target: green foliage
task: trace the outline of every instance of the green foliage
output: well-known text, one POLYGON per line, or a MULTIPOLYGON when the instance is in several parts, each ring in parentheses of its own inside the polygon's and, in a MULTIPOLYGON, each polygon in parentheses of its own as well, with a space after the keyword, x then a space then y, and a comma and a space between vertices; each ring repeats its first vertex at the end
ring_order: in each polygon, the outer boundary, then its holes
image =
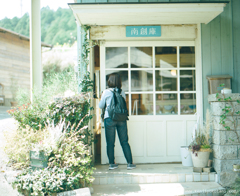
MULTIPOLYGON (((56 45, 57 43, 63 45, 64 43, 73 44, 76 40, 77 34, 77 30, 74 15, 73 15, 71 10, 69 9, 64 9, 60 8, 56 11, 51 10, 49 7, 43 7, 41 10, 41 40, 49 44, 56 45)), ((15 17, 12 19, 5 18, 1 20, 0 21, 0 27, 2 27, 13 31, 26 36, 29 36, 29 16, 27 13, 20 18, 15 17)))
POLYGON ((63 96, 66 91, 70 90, 75 93, 77 93, 77 81, 75 77, 75 73, 73 69, 69 69, 59 73, 52 73, 46 74, 45 78, 43 82, 43 87, 41 92, 36 89, 33 93, 33 103, 30 102, 30 94, 23 90, 19 90, 17 97, 18 102, 21 106, 13 109, 9 111, 10 115, 16 120, 18 121, 20 127, 25 128, 28 126, 36 130, 40 130, 40 127, 44 128, 47 116, 47 107, 52 100, 56 96, 63 96))
POLYGON ((86 127, 84 127, 78 131, 72 130, 68 133, 58 142, 57 147, 53 150, 49 159, 48 167, 46 169, 33 171, 31 170, 25 170, 22 174, 18 175, 13 185, 16 186, 19 192, 25 193, 33 195, 52 195, 52 193, 57 193, 71 190, 84 187, 92 183, 93 179, 92 175, 94 169, 92 165, 90 152, 87 145, 83 144, 81 140, 84 136, 79 133, 83 132, 86 127))
POLYGON ((9 159, 9 163, 13 168, 20 169, 28 167, 30 163, 29 160, 29 153, 33 146, 33 144, 36 144, 44 140, 45 137, 48 136, 47 132, 44 130, 39 130, 38 132, 28 127, 25 129, 20 129, 22 130, 17 129, 9 131, 4 131, 5 141, 4 150, 9 159))
POLYGON ((208 140, 208 137, 204 134, 199 132, 197 133, 196 133, 194 141, 189 145, 189 149, 191 149, 193 154, 194 152, 195 154, 195 156, 197 156, 197 152, 200 151, 206 151, 211 152, 211 148, 210 143, 208 140))
POLYGON ((58 149, 53 151, 53 156, 49 158, 49 160, 48 167, 55 168, 53 167, 66 168, 70 168, 72 177, 73 176, 80 176, 85 183, 90 184, 92 184, 91 183, 93 179, 91 176, 93 172, 93 170, 90 153, 89 146, 84 144, 82 141, 84 137, 86 137, 87 136, 81 134, 86 130, 85 126, 77 131, 73 128, 69 133, 65 133, 67 134, 59 144, 58 149))
POLYGON ((53 192, 54 193, 57 193, 67 191, 84 187, 82 182, 81 184, 82 176, 78 175, 74 176, 71 175, 71 170, 68 168, 61 168, 55 167, 53 168, 46 168, 42 170, 33 170, 35 171, 27 170, 22 173, 22 174, 17 176, 15 182, 14 180, 13 186, 16 187, 19 192, 25 194, 25 195, 44 196, 51 196, 53 192))
MULTIPOLYGON (((222 94, 221 98, 218 92, 216 95, 216 97, 218 100, 219 101, 225 102, 225 107, 222 109, 223 113, 220 117, 219 125, 220 123, 225 129, 229 131, 231 130, 236 134, 238 142, 240 142, 240 139, 237 131, 239 124, 238 126, 238 121, 235 117, 234 115, 236 114, 239 115, 240 113, 240 111, 236 111, 237 106, 236 108, 233 104, 232 99, 231 97, 225 97, 225 94, 222 94), (232 128, 230 127, 232 124, 232 128)), ((237 104, 239 105, 240 104, 240 100, 237 100, 237 104)), ((225 84, 221 84, 220 87, 223 87, 224 85, 225 84)), ((233 140, 229 138, 230 140, 235 141, 233 140)))
POLYGON ((84 93, 91 92, 93 89, 93 85, 94 85, 92 80, 90 78, 90 74, 88 71, 84 76, 83 80, 80 81, 82 87, 81 92, 86 92, 84 93))
MULTIPOLYGON (((92 117, 92 115, 88 115, 89 113, 89 108, 90 106, 88 94, 83 94, 82 92, 82 94, 74 96, 64 98, 60 98, 51 103, 48 107, 48 114, 47 118, 48 118, 50 122, 54 122, 55 125, 59 123, 61 119, 65 119, 69 126, 67 129, 68 133, 72 128, 73 126, 77 132, 78 131, 83 127, 88 125, 89 121, 92 117)), ((91 131, 87 129, 86 129, 80 134, 86 136, 82 138, 82 141, 84 141, 84 144, 88 144, 90 145, 92 141, 92 136, 93 138, 91 131)))

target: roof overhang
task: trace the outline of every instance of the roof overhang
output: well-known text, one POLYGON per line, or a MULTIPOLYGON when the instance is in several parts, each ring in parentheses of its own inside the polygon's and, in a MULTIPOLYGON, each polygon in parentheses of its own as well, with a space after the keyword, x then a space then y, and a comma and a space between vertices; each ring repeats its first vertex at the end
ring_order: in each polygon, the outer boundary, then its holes
POLYGON ((119 3, 109 4, 102 3, 100 4, 86 4, 72 3, 68 4, 72 10, 79 25, 144 25, 167 24, 194 24, 203 23, 207 24, 221 13, 223 12, 225 5, 229 2, 218 2, 214 2, 200 3, 129 3, 125 3, 117 4, 119 3))
MULTIPOLYGON (((18 38, 23 40, 30 41, 30 38, 24 35, 22 35, 20 34, 7 29, 0 27, 0 33, 8 33, 18 37, 18 38)), ((47 44, 43 42, 41 42, 41 46, 44 47, 52 48, 53 46, 54 45, 47 44)))

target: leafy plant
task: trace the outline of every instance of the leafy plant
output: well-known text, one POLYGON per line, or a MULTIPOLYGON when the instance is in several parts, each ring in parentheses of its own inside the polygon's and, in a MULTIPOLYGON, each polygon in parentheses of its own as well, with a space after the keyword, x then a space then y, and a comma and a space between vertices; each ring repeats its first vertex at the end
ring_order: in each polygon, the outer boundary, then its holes
POLYGON ((193 140, 191 144, 189 145, 189 149, 191 149, 193 154, 194 152, 196 157, 197 156, 198 156, 197 152, 211 152, 211 143, 210 132, 211 116, 209 110, 207 110, 206 117, 206 121, 203 126, 201 126, 199 130, 195 130, 195 135, 193 136, 193 140))
POLYGON ((71 171, 71 169, 67 168, 61 168, 56 167, 52 168, 46 168, 42 170, 35 170, 33 171, 29 169, 24 171, 24 172, 17 176, 15 181, 13 182, 13 186, 17 188, 18 192, 22 193, 26 195, 41 196, 50 196, 54 193, 58 193, 84 187, 84 184, 82 180, 82 176, 80 175, 72 176, 71 171))
POLYGON ((88 146, 84 144, 80 139, 85 136, 79 134, 84 131, 87 127, 83 127, 83 128, 77 131, 72 129, 69 133, 65 133, 65 135, 58 143, 57 148, 54 148, 50 156, 49 161, 48 167, 46 169, 33 171, 26 169, 22 174, 18 175, 16 179, 13 184, 17 188, 19 192, 25 193, 33 195, 52 195, 52 193, 57 193, 71 190, 79 188, 84 187, 91 184, 93 180, 92 174, 94 169, 92 165, 91 157, 88 146))
POLYGON ((26 128, 27 125, 34 129, 38 130, 45 127, 46 120, 47 114, 47 107, 52 100, 56 97, 63 96, 66 91, 69 90, 73 91, 73 93, 77 93, 77 81, 75 77, 75 73, 73 69, 69 69, 59 73, 53 73, 44 79, 42 91, 35 89, 33 93, 33 101, 31 104, 30 97, 30 93, 22 89, 18 93, 17 99, 20 106, 8 111, 13 118, 18 121, 20 128, 26 128))
POLYGON ((14 168, 19 169, 28 167, 30 163, 30 160, 29 153, 32 148, 33 145, 39 143, 39 142, 44 140, 44 139, 48 134, 47 130, 42 130, 36 131, 30 128, 31 127, 26 127, 25 129, 21 129, 21 130, 17 129, 9 131, 5 131, 4 133, 5 139, 6 142, 4 146, 4 150, 9 160, 9 164, 14 168))
MULTIPOLYGON (((89 113, 89 109, 93 109, 94 108, 90 108, 89 98, 89 94, 83 93, 81 93, 81 94, 69 97, 58 98, 48 106, 48 113, 47 117, 49 121, 54 123, 56 125, 62 120, 60 119, 65 119, 65 123, 66 121, 69 125, 66 131, 69 132, 71 131, 72 127, 75 127, 76 132, 77 131, 88 124, 90 119, 92 119, 92 115, 88 115, 89 113)), ((81 139, 83 140, 85 144, 89 144, 90 145, 93 139, 92 133, 89 129, 85 129, 81 134, 87 136, 81 139)))

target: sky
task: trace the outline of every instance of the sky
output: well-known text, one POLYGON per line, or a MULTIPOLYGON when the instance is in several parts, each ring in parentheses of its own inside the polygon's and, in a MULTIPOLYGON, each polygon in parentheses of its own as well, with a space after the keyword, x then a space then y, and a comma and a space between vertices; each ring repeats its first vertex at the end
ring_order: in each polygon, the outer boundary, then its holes
MULTIPOLYGON (((19 17, 20 17, 23 15, 27 12, 29 13, 30 9, 30 4, 31 0, 0 0, 1 1, 0 10, 0 20, 6 17, 10 18, 11 19, 16 16, 19 17)), ((75 1, 73 0, 41 0, 41 7, 44 7, 49 6, 51 9, 56 10, 60 7, 65 8, 69 8, 67 4, 68 3, 72 3, 75 1)))

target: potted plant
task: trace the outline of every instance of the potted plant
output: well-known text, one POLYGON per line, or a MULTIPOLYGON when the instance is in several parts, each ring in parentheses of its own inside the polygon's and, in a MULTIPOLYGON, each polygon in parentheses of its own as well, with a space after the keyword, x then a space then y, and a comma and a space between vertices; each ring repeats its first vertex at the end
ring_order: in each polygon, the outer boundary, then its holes
POLYGON ((189 145, 189 148, 192 152, 191 157, 192 155, 192 160, 194 168, 195 167, 202 167, 202 168, 207 166, 210 154, 212 151, 209 141, 209 134, 203 133, 203 129, 199 129, 201 130, 199 132, 195 132, 195 138, 193 142, 189 145))

